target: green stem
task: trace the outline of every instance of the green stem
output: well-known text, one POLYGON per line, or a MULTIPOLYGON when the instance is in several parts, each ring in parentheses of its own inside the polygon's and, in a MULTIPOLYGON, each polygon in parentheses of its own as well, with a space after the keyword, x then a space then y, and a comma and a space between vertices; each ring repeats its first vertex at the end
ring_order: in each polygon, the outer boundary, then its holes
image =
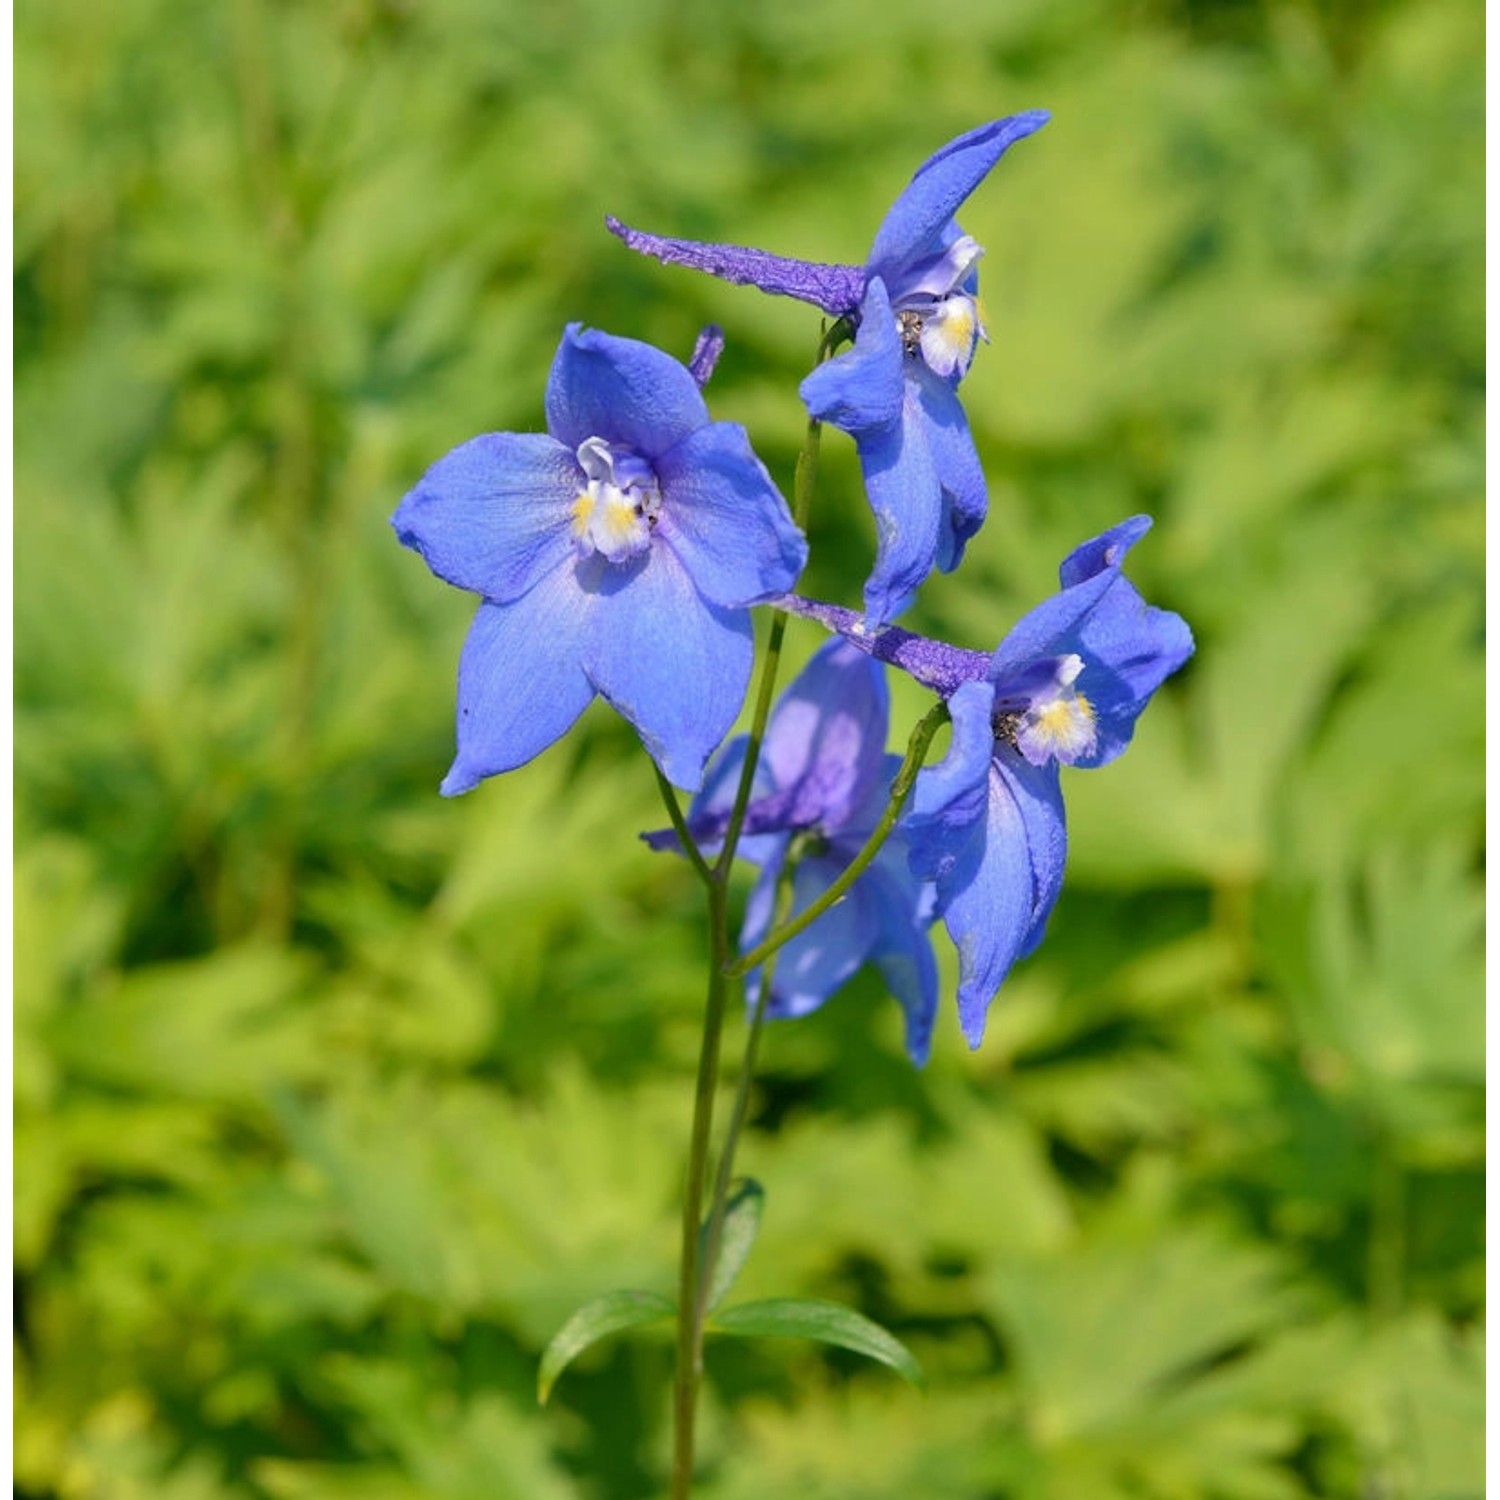
MULTIPOLYGON (((725 878, 732 864, 749 802, 765 729, 769 716, 788 616, 777 611, 773 616, 750 729, 746 754, 724 842, 715 866, 715 875, 725 878)), ((799 454, 795 470, 793 516, 799 528, 805 532, 815 484, 820 445, 821 425, 816 419, 809 419, 802 449, 799 454)))
POLYGON ((760 677, 745 758, 722 848, 713 867, 715 881, 726 881, 733 861, 748 806, 775 685, 787 616, 779 611, 773 617, 760 677))
POLYGON ((699 1230, 718 1071, 721 1035, 728 986, 723 970, 727 949, 727 892, 725 882, 712 878, 706 887, 712 957, 705 1011, 705 1023, 698 1065, 686 1191, 684 1197, 679 1271, 672 1500, 687 1500, 691 1492, 696 1404, 701 1375, 702 1343, 701 1326, 695 1314, 701 1268, 698 1263, 699 1230))
POLYGON ((726 971, 729 977, 739 977, 767 959, 789 941, 805 930, 840 899, 875 859, 898 819, 935 733, 949 718, 946 702, 938 702, 912 730, 904 758, 893 783, 890 799, 877 825, 858 855, 824 893, 795 917, 773 931, 764 941, 729 965, 726 971))
MULTIPOLYGON (((754 1075, 765 1012, 774 976, 774 959, 766 966, 749 1024, 745 1053, 737 1082, 734 1102, 715 1177, 694 1315, 700 1338, 707 1311, 707 1295, 718 1256, 737 1146, 748 1111, 749 1094, 754 1075)), ((788 861, 778 880, 773 923, 784 920, 792 902, 792 880, 796 866, 788 861)))
POLYGON ((690 832, 676 794, 676 790, 653 761, 653 766, 661 795, 673 828, 677 835, 685 853, 701 878, 711 886, 715 881, 715 872, 708 864, 690 832))

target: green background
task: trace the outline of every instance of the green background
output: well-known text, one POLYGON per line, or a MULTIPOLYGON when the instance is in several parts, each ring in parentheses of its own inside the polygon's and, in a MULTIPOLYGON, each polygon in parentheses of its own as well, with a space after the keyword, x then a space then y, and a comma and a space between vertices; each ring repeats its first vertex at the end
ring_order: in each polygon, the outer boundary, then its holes
MULTIPOLYGON (((906 624, 983 648, 1054 587, 1057 562, 1076 542, 1141 509, 1158 518, 1130 565, 1146 596, 1192 621, 1199 655, 1158 697, 1121 763, 1069 776, 1070 879, 1043 949, 1007 983, 978 1054, 958 1038, 950 951, 934 1061, 917 1073, 901 1053, 898 1008, 866 974, 811 1019, 771 1028, 742 1163, 770 1193, 743 1293, 839 1297, 894 1327, 932 1374, 928 1398, 853 1357, 777 1340, 710 1347, 703 1500, 1269 1500, 1481 1494, 1482 11, 1476 2, 875 4, 868 0, 391 1, 23 0, 17 15, 17 1473, 22 1496, 181 1500, 645 1500, 664 1474, 670 1348, 648 1333, 586 1355, 542 1412, 532 1397, 538 1351, 576 1303, 617 1285, 669 1290, 702 981, 700 909, 689 870, 636 842, 662 815, 634 736, 599 705, 542 760, 451 804, 435 794, 452 749, 453 675, 472 605, 395 544, 386 517, 427 464, 477 431, 540 428, 542 383, 566 320, 687 350, 708 319, 730 339, 709 395, 789 488, 818 319, 809 309, 634 258, 603 231, 605 212, 659 230, 858 262, 890 200, 930 150, 984 119, 1045 105, 1054 122, 1012 152, 970 201, 991 336, 964 387, 993 505, 960 575, 932 578, 906 624)), ((806 589, 852 604, 873 550, 850 443, 829 433, 806 589)), ((898 688, 892 737, 903 739, 924 697, 898 688)), ((794 666, 819 637, 793 625, 794 666)))

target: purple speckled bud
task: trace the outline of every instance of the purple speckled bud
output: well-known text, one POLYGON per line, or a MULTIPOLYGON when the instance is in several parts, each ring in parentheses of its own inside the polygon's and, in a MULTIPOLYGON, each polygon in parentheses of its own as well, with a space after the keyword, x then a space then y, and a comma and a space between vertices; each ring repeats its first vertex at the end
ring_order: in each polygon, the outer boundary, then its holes
POLYGON ((662 263, 686 266, 738 285, 754 285, 765 292, 788 296, 813 304, 835 317, 856 312, 863 298, 866 276, 863 267, 812 262, 775 255, 764 251, 727 244, 705 243, 651 234, 629 227, 613 216, 606 216, 606 226, 632 250, 659 259, 662 263))
POLYGON ((868 655, 899 668, 945 699, 966 681, 984 681, 989 675, 992 654, 959 648, 926 638, 898 627, 867 628, 862 617, 853 610, 787 593, 769 602, 776 608, 816 620, 868 655))
POLYGON ((707 385, 725 348, 725 338, 722 328, 710 323, 700 330, 688 368, 700 389, 707 385))

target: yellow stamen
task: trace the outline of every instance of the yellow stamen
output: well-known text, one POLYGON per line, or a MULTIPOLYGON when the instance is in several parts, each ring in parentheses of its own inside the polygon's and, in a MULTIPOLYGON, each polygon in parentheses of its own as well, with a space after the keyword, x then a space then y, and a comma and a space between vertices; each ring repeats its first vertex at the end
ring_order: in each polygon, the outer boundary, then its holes
POLYGON ((572 537, 580 542, 586 537, 594 508, 594 499, 586 490, 579 493, 571 508, 572 521, 571 526, 572 537))

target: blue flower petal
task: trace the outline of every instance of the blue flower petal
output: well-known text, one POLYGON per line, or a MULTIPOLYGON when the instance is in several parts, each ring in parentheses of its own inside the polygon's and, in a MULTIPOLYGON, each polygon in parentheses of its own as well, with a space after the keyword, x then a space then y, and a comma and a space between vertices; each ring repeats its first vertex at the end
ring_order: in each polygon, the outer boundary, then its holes
MULTIPOLYGON (((837 828, 830 830, 831 843, 850 859, 857 855, 872 833, 888 805, 894 780, 904 757, 894 753, 886 753, 880 760, 873 775, 866 782, 864 793, 852 806, 837 828)), ((899 829, 891 836, 903 851, 902 860, 904 865, 904 841, 899 839, 899 829)), ((883 848, 880 857, 886 857, 883 848)))
POLYGON ((943 517, 942 491, 926 439, 916 387, 906 382, 907 402, 902 422, 892 427, 863 435, 857 441, 863 476, 877 531, 877 557, 864 589, 865 629, 876 630, 905 610, 934 565, 943 517))
POLYGON ((784 826, 807 828, 817 825, 827 831, 839 830, 871 795, 879 792, 884 769, 889 697, 884 667, 838 638, 824 644, 782 694, 768 725, 761 758, 776 788, 788 795, 784 826))
POLYGON ((1122 575, 1110 570, 1052 596, 1023 616, 1000 643, 991 659, 990 680, 1000 685, 1030 672, 1039 661, 1067 654, 1075 649, 1081 627, 1091 613, 1122 575))
POLYGON ((483 778, 521 766, 545 749, 568 730, 595 694, 577 659, 594 602, 576 585, 572 562, 566 562, 522 597, 506 604, 482 603, 466 640, 459 667, 457 756, 440 789, 447 797, 469 791, 483 778))
POLYGON ((1158 686, 1193 654, 1193 640, 1187 624, 1177 614, 1149 606, 1109 557, 1120 557, 1150 523, 1140 516, 1076 550, 1064 564, 1064 577, 1078 580, 1024 616, 1002 642, 991 662, 990 677, 1002 690, 1006 679, 1023 674, 1039 660, 1076 653, 1085 664, 1076 686, 1092 706, 1098 729, 1094 751, 1073 763, 1085 769, 1102 765, 1118 756, 1130 742, 1135 721, 1158 686))
POLYGON ((560 562, 570 549, 568 530, 571 504, 580 490, 583 476, 571 452, 546 434, 485 434, 459 446, 431 466, 398 507, 391 521, 401 543, 419 552, 436 576, 501 603, 517 598, 560 562))
POLYGON ((611 216, 606 216, 606 226, 630 248, 668 264, 688 266, 734 284, 757 286, 760 290, 809 302, 836 317, 849 313, 858 306, 866 280, 863 267, 802 261, 736 245, 699 242, 656 235, 632 228, 611 216))
POLYGON ((1061 587, 1069 588, 1086 581, 1107 569, 1120 567, 1129 551, 1150 530, 1153 523, 1151 517, 1143 514, 1131 517, 1100 535, 1080 545, 1060 564, 1059 575, 1061 587))
MULTIPOLYGON (((790 833, 777 836, 767 836, 767 848, 756 880, 747 898, 741 926, 739 949, 742 954, 750 951, 762 941, 769 932, 776 906, 777 888, 790 845, 790 833)), ((747 1006, 753 1008, 759 997, 763 974, 758 965, 745 976, 744 996, 747 1006)))
POLYGON ((960 970, 958 1004, 961 1026, 970 1048, 977 1048, 982 1040, 989 1004, 1030 936, 1035 916, 1035 884, 1023 817, 1009 782, 996 770, 988 775, 989 794, 980 839, 982 847, 972 869, 959 887, 950 891, 942 917, 958 951, 960 970))
MULTIPOLYGON (((866 889, 867 874, 858 880, 844 898, 824 913, 804 932, 783 945, 776 957, 767 1014, 779 1018, 802 1016, 816 1009, 863 966, 879 937, 879 914, 866 889)), ((804 858, 793 878, 792 915, 808 908, 846 868, 841 860, 824 857, 804 858)), ((755 996, 747 975, 747 998, 755 996)), ((758 973, 754 984, 763 982, 758 973)))
MULTIPOLYGON (((749 737, 742 735, 731 741, 710 763, 702 788, 695 794, 685 818, 701 852, 713 857, 721 846, 736 797, 749 737)), ((783 808, 786 799, 775 794, 764 757, 758 763, 736 853, 752 865, 761 866, 771 858, 776 848, 786 842, 783 808)), ((641 833, 641 838, 654 850, 681 850, 681 843, 674 829, 668 828, 641 833)))
POLYGON ((947 144, 924 163, 890 209, 877 234, 866 264, 869 274, 892 282, 904 268, 934 246, 957 210, 1014 142, 1036 131, 1050 118, 1045 110, 1033 110, 999 120, 970 131, 947 144))
POLYGON ((962 559, 966 543, 979 529, 987 514, 987 486, 964 409, 952 384, 933 374, 924 364, 915 363, 915 378, 919 388, 925 440, 931 454, 943 497, 943 517, 936 562, 941 571, 952 571, 962 559))
POLYGON ((1033 877, 1032 920, 1016 956, 1025 957, 1040 944, 1049 917, 1059 895, 1066 863, 1067 845, 1066 822, 1058 766, 1054 761, 1038 769, 1019 756, 1003 746, 994 759, 994 774, 1003 780, 1020 814, 1033 877))
POLYGON ((583 667, 596 688, 634 727, 668 779, 681 788, 696 789, 702 781, 705 762, 731 727, 744 698, 752 668, 753 638, 748 611, 726 610, 703 599, 669 547, 655 546, 630 568, 606 568, 597 575, 598 601, 581 648, 583 667))
POLYGON ((744 429, 736 423, 713 423, 699 428, 658 458, 655 464, 664 499, 654 544, 671 546, 704 597, 724 606, 741 607, 766 600, 791 589, 806 561, 807 545, 768 472, 752 450, 744 429))
POLYGON ((928 1060, 938 1000, 938 969, 927 929, 932 919, 933 889, 916 881, 903 867, 904 855, 899 836, 895 835, 860 881, 874 913, 878 937, 871 955, 885 982, 904 1010, 906 1025, 905 1046, 914 1063, 921 1067, 928 1060))
MULTIPOLYGON (((753 864, 764 863, 766 841, 778 832, 819 827, 842 843, 849 838, 851 821, 866 803, 877 807, 868 824, 872 828, 899 758, 883 755, 888 716, 888 697, 883 666, 837 640, 825 644, 781 695, 768 723, 737 852, 753 864)), ((687 820, 702 849, 717 849, 729 820, 746 751, 747 737, 739 736, 713 759, 703 786, 688 809, 687 820)), ((676 848, 678 841, 671 829, 642 835, 653 848, 676 848)), ((870 829, 858 829, 849 856, 858 851, 870 829)))
POLYGON ((546 395, 548 428, 554 438, 574 450, 590 436, 629 446, 652 461, 710 420, 700 389, 686 366, 657 348, 636 340, 614 336, 574 323, 567 326, 551 370, 546 395))
POLYGON ((969 872, 974 849, 982 844, 982 831, 988 795, 989 771, 995 748, 991 720, 993 688, 985 682, 966 682, 957 689, 947 703, 953 723, 949 749, 943 760, 919 772, 910 804, 899 825, 907 841, 911 870, 920 879, 938 879, 940 901, 944 894, 944 884, 969 872))
POLYGON ((871 429, 884 429, 901 420, 905 401, 904 356, 901 341, 885 285, 878 278, 870 282, 862 306, 859 327, 853 348, 816 367, 801 383, 800 394, 811 416, 857 436, 871 429))
POLYGON ((1078 629, 1075 649, 1087 665, 1077 684, 1089 697, 1096 715, 1097 735, 1094 752, 1073 762, 1080 768, 1095 768, 1116 758, 1130 743, 1136 721, 1160 685, 1189 659, 1195 647, 1187 622, 1175 613, 1146 605, 1129 581, 1120 577, 1078 629))

